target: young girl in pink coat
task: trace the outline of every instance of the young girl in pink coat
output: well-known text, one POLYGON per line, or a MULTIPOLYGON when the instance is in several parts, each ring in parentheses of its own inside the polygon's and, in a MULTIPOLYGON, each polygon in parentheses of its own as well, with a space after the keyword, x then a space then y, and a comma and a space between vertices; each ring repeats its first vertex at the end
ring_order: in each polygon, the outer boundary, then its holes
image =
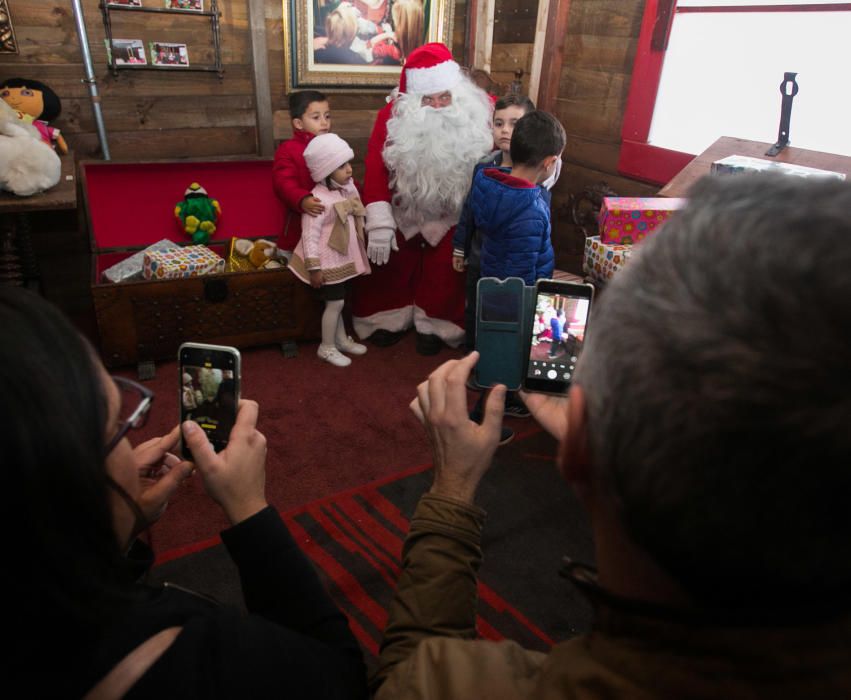
POLYGON ((319 134, 310 141, 304 152, 305 161, 316 185, 311 194, 324 204, 324 213, 315 217, 304 215, 302 219, 302 235, 288 266, 296 276, 318 290, 325 304, 322 320, 322 340, 317 353, 320 358, 336 366, 344 367, 351 363, 351 359, 342 353, 361 355, 366 353, 367 347, 356 342, 347 334, 342 317, 347 281, 359 275, 369 274, 370 268, 365 249, 363 227, 365 211, 353 181, 350 162, 355 154, 345 141, 335 134, 319 134))

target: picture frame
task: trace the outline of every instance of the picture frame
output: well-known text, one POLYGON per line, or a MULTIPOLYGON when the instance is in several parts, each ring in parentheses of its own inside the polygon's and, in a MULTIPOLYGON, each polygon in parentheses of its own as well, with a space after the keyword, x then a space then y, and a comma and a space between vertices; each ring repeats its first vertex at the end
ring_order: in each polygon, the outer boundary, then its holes
MULTIPOLYGON (((114 47, 115 61, 115 65, 147 65, 147 59, 144 44, 141 39, 123 39, 115 38, 111 41, 114 47)), ((107 50, 107 59, 110 66, 113 62, 113 51, 108 39, 104 40, 107 50)))
POLYGON ((419 45, 430 42, 440 42, 451 46, 455 0, 283 0, 283 18, 285 91, 320 88, 327 92, 354 91, 383 92, 398 85, 404 56, 419 45))
POLYGON ((136 7, 143 7, 143 3, 142 0, 108 0, 107 5, 113 6, 136 7))
POLYGON ((163 0, 164 9, 169 9, 190 12, 204 12, 204 4, 203 0, 163 0))
POLYGON ((189 66, 188 50, 186 44, 166 42, 152 41, 149 45, 152 65, 157 66, 173 68, 185 68, 189 66))
POLYGON ((7 0, 0 0, 0 54, 18 54, 19 50, 13 26, 10 12, 7 0))

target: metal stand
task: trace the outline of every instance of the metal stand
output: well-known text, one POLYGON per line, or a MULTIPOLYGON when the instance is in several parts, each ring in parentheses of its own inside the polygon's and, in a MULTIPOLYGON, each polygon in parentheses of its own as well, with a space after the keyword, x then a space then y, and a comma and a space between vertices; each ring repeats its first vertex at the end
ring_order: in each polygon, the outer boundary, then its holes
POLYGON ((774 157, 782 151, 789 143, 789 137, 791 114, 793 100, 799 89, 795 79, 797 73, 791 72, 785 72, 783 81, 780 86, 780 90, 782 95, 781 115, 777 142, 766 151, 765 156, 774 157))

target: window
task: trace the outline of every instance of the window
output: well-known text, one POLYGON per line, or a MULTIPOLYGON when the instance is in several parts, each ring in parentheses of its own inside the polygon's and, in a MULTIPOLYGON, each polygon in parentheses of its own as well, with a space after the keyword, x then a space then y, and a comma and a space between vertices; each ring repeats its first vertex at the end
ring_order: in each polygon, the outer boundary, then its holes
POLYGON ((851 108, 851 92, 846 85, 849 66, 847 42, 851 32, 851 3, 768 0, 647 0, 623 125, 619 171, 625 175, 660 184, 668 182, 679 170, 721 136, 734 136, 773 144, 777 140, 784 72, 796 72, 799 92, 794 100, 790 131, 790 145, 851 156, 851 129, 848 125, 851 108))

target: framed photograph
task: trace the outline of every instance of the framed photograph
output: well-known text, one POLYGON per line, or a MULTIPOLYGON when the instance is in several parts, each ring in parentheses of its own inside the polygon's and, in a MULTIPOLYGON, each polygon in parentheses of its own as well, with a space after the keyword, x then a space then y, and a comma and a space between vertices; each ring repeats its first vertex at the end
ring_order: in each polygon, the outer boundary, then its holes
POLYGON ((114 6, 121 6, 142 7, 143 5, 142 0, 108 0, 107 5, 114 6))
POLYGON ((197 11, 202 12, 204 11, 203 0, 164 0, 164 7, 167 9, 173 9, 189 11, 197 11))
POLYGON ((189 66, 188 51, 186 45, 180 43, 150 42, 151 63, 156 66, 179 67, 185 67, 189 66))
POLYGON ((7 0, 0 0, 0 54, 17 54, 19 51, 15 35, 7 0))
POLYGON ((381 91, 397 86, 404 57, 420 45, 430 42, 451 43, 454 0, 283 0, 285 80, 287 92, 297 89, 321 88, 327 91, 359 89, 381 91))
MULTIPOLYGON (((121 39, 115 38, 113 41, 115 59, 115 65, 147 65, 147 61, 145 49, 142 40, 138 39, 121 39)), ((109 40, 105 39, 108 61, 111 65, 113 60, 113 55, 109 44, 109 40)))

